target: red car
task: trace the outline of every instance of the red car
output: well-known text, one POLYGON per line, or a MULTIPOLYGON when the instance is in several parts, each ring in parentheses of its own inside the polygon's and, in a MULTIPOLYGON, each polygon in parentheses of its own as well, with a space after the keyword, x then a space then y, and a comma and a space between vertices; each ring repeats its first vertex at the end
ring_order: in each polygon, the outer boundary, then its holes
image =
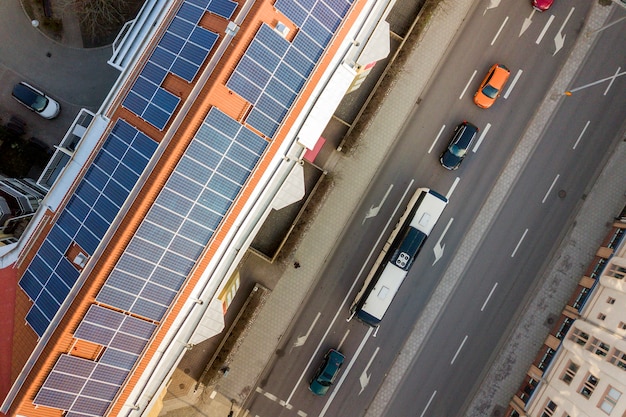
POLYGON ((537 10, 541 12, 541 11, 545 11, 549 9, 552 5, 554 1, 555 0, 532 0, 532 7, 537 10))

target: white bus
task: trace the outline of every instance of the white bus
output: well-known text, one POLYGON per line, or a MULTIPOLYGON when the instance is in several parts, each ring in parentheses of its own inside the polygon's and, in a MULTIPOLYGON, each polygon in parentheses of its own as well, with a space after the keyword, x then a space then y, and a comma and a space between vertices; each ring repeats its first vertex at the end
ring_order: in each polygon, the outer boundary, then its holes
POLYGON ((354 316, 366 324, 377 328, 399 289, 415 259, 442 213, 448 202, 447 198, 436 192, 427 188, 419 188, 409 201, 407 208, 397 224, 382 250, 351 307, 351 315, 348 321, 354 316))

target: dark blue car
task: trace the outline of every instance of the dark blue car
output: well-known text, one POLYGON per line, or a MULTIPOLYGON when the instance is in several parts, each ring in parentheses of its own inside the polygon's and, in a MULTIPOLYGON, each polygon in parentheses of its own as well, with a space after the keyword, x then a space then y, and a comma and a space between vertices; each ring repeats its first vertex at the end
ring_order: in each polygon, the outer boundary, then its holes
POLYGON ((454 133, 451 139, 448 147, 443 153, 440 158, 440 162, 443 167, 450 170, 454 170, 457 169, 466 155, 479 130, 476 126, 466 121, 464 121, 455 128, 454 133))
POLYGON ((322 396, 326 394, 333 383, 345 359, 344 355, 332 348, 324 357, 323 361, 312 380, 310 382, 309 388, 314 394, 322 396))

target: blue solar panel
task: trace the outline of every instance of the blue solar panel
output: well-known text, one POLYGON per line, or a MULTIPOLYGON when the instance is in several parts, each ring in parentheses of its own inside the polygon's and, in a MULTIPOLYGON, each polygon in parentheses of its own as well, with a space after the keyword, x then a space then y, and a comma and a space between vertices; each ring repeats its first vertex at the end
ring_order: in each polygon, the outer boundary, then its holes
POLYGON ((116 366, 130 371, 134 365, 138 358, 138 356, 110 348, 108 347, 100 359, 100 363, 116 366))
POLYGON ((200 47, 192 43, 188 42, 181 50, 179 56, 189 61, 198 66, 203 63, 208 53, 208 50, 200 47))
POLYGON ((189 22, 177 17, 175 17, 170 24, 167 31, 171 32, 185 39, 189 37, 195 26, 195 25, 189 22))
POLYGON ((325 47, 331 39, 334 34, 331 32, 315 19, 307 19, 302 28, 303 32, 304 32, 312 38, 319 44, 325 47))
POLYGON ((148 100, 145 99, 136 94, 134 91, 130 91, 129 93, 121 105, 136 114, 139 115, 143 114, 148 104, 148 100))
POLYGON ((181 7, 177 13, 177 16, 181 17, 185 19, 194 24, 197 24, 204 13, 204 10, 188 2, 184 2, 181 7))
POLYGON ((262 44, 259 40, 255 38, 252 42, 249 47, 246 51, 245 56, 257 62, 264 63, 263 66, 269 71, 271 71, 279 65, 282 56, 283 55, 279 56, 273 52, 267 47, 262 44))
MULTIPOLYGON (((252 60, 245 55, 238 64, 237 69, 238 72, 243 75, 257 86, 263 89, 271 77, 271 73, 267 70, 263 68, 260 64, 252 60)), ((273 72, 273 68, 269 70, 273 72)))
POLYGON ((35 275, 33 275, 31 271, 26 271, 24 275, 27 278, 20 280, 20 286, 28 296, 32 300, 36 299, 39 294, 43 288, 43 284, 38 281, 35 275))
POLYGON ((199 67, 183 59, 178 58, 172 67, 171 70, 172 73, 187 81, 191 82, 197 73, 199 69, 199 67))
POLYGON ((218 38, 217 34, 203 28, 204 27, 197 26, 193 31, 189 39, 192 42, 210 51, 214 46, 218 38))
POLYGON ((326 28, 331 32, 335 33, 334 32, 338 27, 341 22, 342 18, 339 16, 324 3, 319 0, 316 5, 312 8, 311 14, 326 28))
POLYGON ((207 10, 227 19, 231 19, 230 18, 238 5, 237 3, 230 0, 211 0, 210 4, 208 5, 207 10))
MULTIPOLYGON (((144 77, 155 84, 160 86, 167 74, 166 70, 153 63, 149 61, 141 72, 140 75, 144 77)), ((172 39, 171 43, 174 44, 176 40, 184 41, 182 39, 172 35, 166 33, 163 38, 170 36, 176 39, 172 39)))
POLYGON ((176 55, 159 46, 157 46, 154 51, 149 60, 166 69, 170 68, 176 57, 176 55))
POLYGON ((292 47, 287 53, 284 58, 284 62, 291 66, 295 71, 305 78, 308 78, 315 64, 312 62, 301 53, 292 47))
POLYGON ((203 9, 206 9, 207 6, 210 1, 211 0, 186 0, 184 1, 195 5, 203 9))
POLYGON ((255 86, 254 83, 244 77, 244 76, 237 72, 234 72, 229 79, 227 83, 227 87, 251 103, 255 103, 257 99, 260 95, 262 91, 260 87, 255 86))
POLYGON ((150 81, 146 78, 139 76, 135 82, 131 90, 140 96, 146 98, 150 98, 154 95, 159 86, 150 81))
POLYGON ((259 131, 263 134, 268 137, 273 137, 277 130, 280 125, 259 111, 259 110, 255 108, 250 113, 246 119, 246 123, 253 127, 259 131))
POLYGON ((294 38, 293 42, 293 46, 308 57, 312 61, 316 62, 323 54, 324 48, 317 43, 310 37, 304 32, 299 32, 294 38))
POLYGON ((301 27, 307 17, 308 12, 293 0, 277 0, 274 7, 281 12, 288 18, 297 26, 301 27))
POLYGON ((277 101, 266 94, 263 94, 259 99, 256 105, 256 109, 257 109, 263 113, 268 117, 273 120, 279 123, 286 116, 287 112, 287 108, 277 101))
POLYGON ((290 43, 277 32, 266 24, 263 24, 260 28, 255 38, 278 56, 282 57, 286 52, 289 49, 290 43))
POLYGON ((37 304, 34 304, 26 315, 26 320, 27 322, 39 336, 42 336, 47 328, 52 318, 44 315, 42 311, 37 308, 37 304))

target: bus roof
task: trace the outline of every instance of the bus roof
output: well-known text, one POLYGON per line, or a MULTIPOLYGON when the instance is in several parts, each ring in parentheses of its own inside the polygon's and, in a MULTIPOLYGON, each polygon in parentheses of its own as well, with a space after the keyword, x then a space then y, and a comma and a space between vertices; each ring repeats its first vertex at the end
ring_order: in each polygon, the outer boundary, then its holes
POLYGON ((427 235, 429 235, 437 222, 448 202, 448 200, 442 195, 431 190, 425 191, 425 194, 410 224, 411 227, 413 227, 427 235))
MULTIPOLYGON (((404 279, 406 271, 393 265, 388 263, 382 273, 376 284, 372 289, 360 310, 370 316, 374 317, 380 321, 393 299, 404 279)), ((361 319, 365 318, 356 314, 361 319)))

